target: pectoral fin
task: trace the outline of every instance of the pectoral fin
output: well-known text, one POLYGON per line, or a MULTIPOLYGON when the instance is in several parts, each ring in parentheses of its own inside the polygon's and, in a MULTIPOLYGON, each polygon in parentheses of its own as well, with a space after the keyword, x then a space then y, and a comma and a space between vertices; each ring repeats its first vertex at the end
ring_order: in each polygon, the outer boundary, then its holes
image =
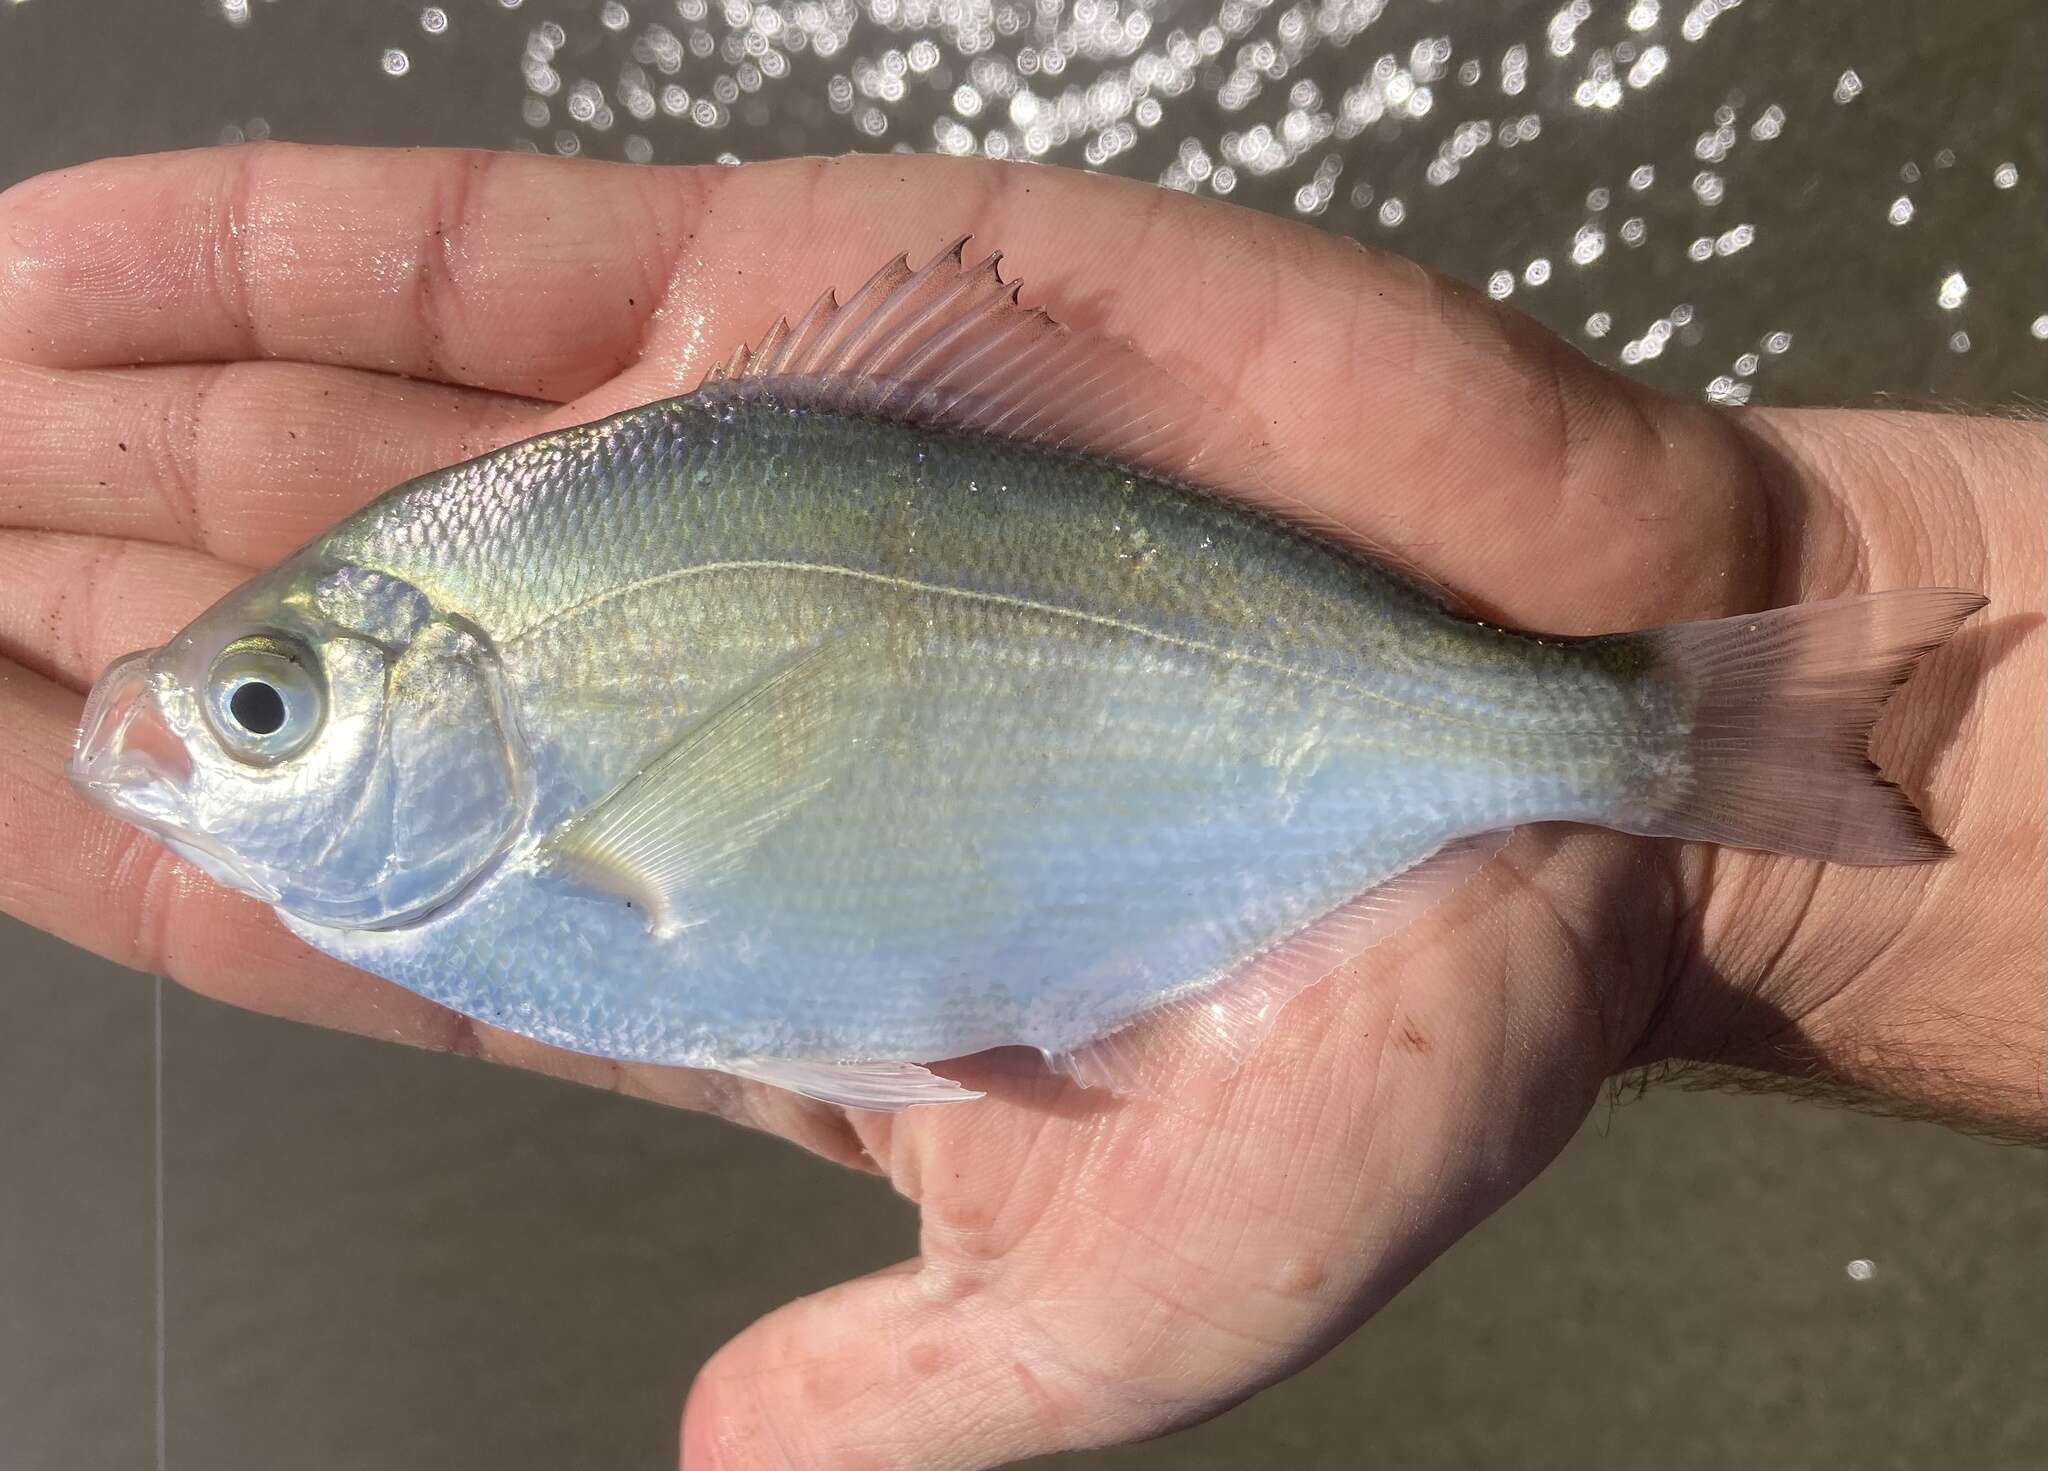
POLYGON ((693 897, 738 870, 761 840, 831 782, 865 727, 860 656, 852 639, 835 639, 738 696, 589 808, 564 821, 539 847, 538 860, 574 880, 643 908, 657 934, 675 930, 692 921, 693 897))

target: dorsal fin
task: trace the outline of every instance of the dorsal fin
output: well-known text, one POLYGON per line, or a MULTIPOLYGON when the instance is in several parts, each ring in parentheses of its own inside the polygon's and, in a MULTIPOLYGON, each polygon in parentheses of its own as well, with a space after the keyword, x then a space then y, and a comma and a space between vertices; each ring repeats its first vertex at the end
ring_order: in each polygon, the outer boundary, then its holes
POLYGON ((705 376, 704 387, 730 381, 794 402, 964 432, 979 432, 1116 462, 1299 512, 1265 487, 1268 455, 1239 423, 1126 343, 1099 333, 1074 331, 1018 299, 1022 283, 1001 278, 999 251, 968 265, 964 236, 916 270, 899 254, 842 304, 830 290, 792 327, 780 317, 753 347, 743 346, 705 376))
POLYGON ((885 264, 842 305, 829 289, 792 328, 783 316, 751 348, 744 345, 707 374, 700 388, 726 383, 784 401, 963 432, 978 432, 1087 455, 1232 495, 1325 537, 1374 554, 1456 609, 1459 600, 1406 559, 1271 483, 1270 454, 1240 421, 1161 368, 1128 342, 1095 332, 1077 332, 1019 301, 1022 282, 1002 279, 998 251, 969 266, 964 236, 915 271, 904 254, 885 264))

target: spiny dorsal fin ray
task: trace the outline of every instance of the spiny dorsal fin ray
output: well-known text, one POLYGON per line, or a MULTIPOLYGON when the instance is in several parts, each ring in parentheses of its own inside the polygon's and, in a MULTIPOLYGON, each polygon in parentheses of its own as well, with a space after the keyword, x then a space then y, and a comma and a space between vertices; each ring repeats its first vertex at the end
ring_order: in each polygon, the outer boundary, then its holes
POLYGON ((995 251, 970 266, 963 237, 917 270, 898 255, 842 304, 828 291, 791 331, 781 319, 752 347, 706 374, 705 386, 731 381, 789 401, 1063 449, 1258 498, 1267 456, 1231 418, 1129 345, 1101 333, 1077 333, 1017 299, 1021 283, 1003 280, 995 251))
POLYGON ((821 296, 793 329, 780 317, 751 349, 744 346, 706 375, 702 388, 722 383, 784 402, 962 432, 976 432, 1102 459, 1236 496, 1317 533, 1373 553, 1456 607, 1457 599, 1401 556, 1272 484, 1269 454, 1234 415, 1214 405, 1128 343, 1098 332, 1076 332, 1018 299, 1022 283, 1001 278, 998 251, 969 266, 963 236, 915 271, 901 254, 876 271, 843 305, 831 290, 821 296))

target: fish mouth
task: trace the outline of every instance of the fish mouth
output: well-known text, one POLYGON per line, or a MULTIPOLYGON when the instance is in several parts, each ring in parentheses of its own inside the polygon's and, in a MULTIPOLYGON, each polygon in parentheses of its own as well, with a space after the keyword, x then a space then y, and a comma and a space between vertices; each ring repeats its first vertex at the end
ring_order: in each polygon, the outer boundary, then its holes
POLYGON ((68 769, 69 780, 89 799, 135 821, 146 816, 170 816, 172 806, 182 807, 192 775, 192 765, 183 743, 170 728, 154 692, 153 649, 124 655, 108 667, 89 695, 68 769))
POLYGON ((275 904, 279 895, 275 885, 257 876, 203 831, 193 812, 194 765, 186 743, 167 718, 159 693, 162 677, 152 663, 159 650, 144 650, 124 656, 110 664, 89 695, 67 771, 70 782, 87 801, 146 831, 219 882, 275 904))

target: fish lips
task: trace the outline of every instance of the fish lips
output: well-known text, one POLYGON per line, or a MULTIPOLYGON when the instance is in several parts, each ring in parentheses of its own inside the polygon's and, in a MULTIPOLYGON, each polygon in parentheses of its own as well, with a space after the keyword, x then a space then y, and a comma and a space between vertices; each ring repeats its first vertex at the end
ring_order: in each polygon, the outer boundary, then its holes
POLYGON ((194 765, 187 744, 168 718, 160 694, 166 678, 153 663, 160 650, 143 650, 120 657, 105 670, 88 698, 66 775, 87 801, 147 831, 218 882, 274 904, 280 899, 276 884, 251 871, 205 833, 196 818, 193 801, 194 765))

